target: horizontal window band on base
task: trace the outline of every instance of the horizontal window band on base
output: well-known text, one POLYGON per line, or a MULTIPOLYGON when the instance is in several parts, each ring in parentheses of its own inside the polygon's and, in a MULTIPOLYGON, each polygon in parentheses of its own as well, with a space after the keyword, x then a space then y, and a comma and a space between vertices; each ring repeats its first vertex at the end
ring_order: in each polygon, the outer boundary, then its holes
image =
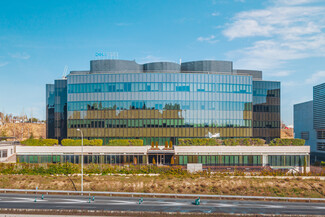
MULTIPOLYGON (((84 155, 84 163, 89 164, 93 163, 96 164, 109 164, 113 165, 120 164, 136 164, 143 165, 155 163, 170 165, 173 160, 173 165, 186 165, 189 163, 196 163, 201 164, 204 166, 263 166, 286 167, 297 167, 310 166, 309 160, 310 160, 308 155, 270 155, 264 159, 262 155, 185 155, 179 155, 175 156, 171 154, 150 154, 146 155, 134 154, 105 154, 101 155, 84 155)), ((79 155, 17 155, 17 162, 22 163, 73 163, 80 164, 81 156, 79 155)))

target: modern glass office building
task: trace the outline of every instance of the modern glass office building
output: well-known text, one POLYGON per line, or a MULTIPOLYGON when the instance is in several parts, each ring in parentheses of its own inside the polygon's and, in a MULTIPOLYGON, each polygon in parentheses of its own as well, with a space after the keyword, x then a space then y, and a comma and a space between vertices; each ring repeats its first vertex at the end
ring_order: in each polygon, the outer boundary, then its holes
MULTIPOLYGON (((162 146, 167 140, 177 144, 178 138, 205 138, 209 133, 214 134, 219 133, 221 138, 246 138, 257 137, 269 140, 280 137, 280 82, 262 81, 262 72, 251 70, 234 70, 232 62, 228 61, 199 61, 187 62, 180 64, 168 62, 159 62, 143 64, 138 64, 134 61, 118 60, 95 60, 90 62, 90 71, 71 71, 66 80, 67 84, 66 100, 63 92, 59 91, 62 96, 54 105, 60 104, 60 114, 64 114, 64 99, 67 104, 66 124, 66 138, 80 138, 80 134, 76 129, 81 128, 86 139, 101 138, 106 145, 110 139, 117 139, 136 138, 143 139, 145 146, 157 141, 162 146)), ((59 122, 56 128, 61 130, 56 138, 64 139, 64 121, 59 122)), ((51 114, 47 114, 49 124, 51 114)), ((46 94, 48 103, 50 94, 46 94)))
POLYGON ((55 80, 54 84, 46 84, 46 115, 47 121, 46 134, 47 138, 53 138, 61 140, 67 137, 67 79, 61 79, 55 80))
POLYGON ((295 138, 301 138, 306 140, 306 145, 309 145, 311 148, 311 160, 312 162, 325 160, 325 108, 325 83, 323 83, 313 87, 313 99, 314 100, 294 105, 294 128, 295 138))
POLYGON ((280 138, 280 82, 266 81, 253 81, 253 136, 255 137, 262 138, 269 141, 273 138, 280 138))

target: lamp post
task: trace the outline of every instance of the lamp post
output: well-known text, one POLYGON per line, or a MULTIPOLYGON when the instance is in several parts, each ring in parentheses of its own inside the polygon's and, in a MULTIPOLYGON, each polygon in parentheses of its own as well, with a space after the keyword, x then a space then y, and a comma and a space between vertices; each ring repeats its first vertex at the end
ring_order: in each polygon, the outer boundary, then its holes
POLYGON ((77 131, 79 131, 81 134, 82 139, 81 144, 81 192, 83 192, 83 160, 84 162, 83 157, 83 134, 82 130, 78 128, 77 131))

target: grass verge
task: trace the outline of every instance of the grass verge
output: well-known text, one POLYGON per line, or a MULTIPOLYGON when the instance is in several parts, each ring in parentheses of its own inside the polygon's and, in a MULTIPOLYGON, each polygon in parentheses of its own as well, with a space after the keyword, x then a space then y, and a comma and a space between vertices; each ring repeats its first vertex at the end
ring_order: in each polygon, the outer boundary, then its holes
MULTIPOLYGON (((84 191, 101 191, 124 192, 167 193, 190 194, 234 195, 257 196, 295 197, 300 197, 323 198, 325 194, 325 182, 318 179, 303 180, 299 178, 295 179, 282 179, 270 178, 266 179, 260 178, 250 178, 237 176, 235 177, 224 176, 224 177, 209 175, 211 176, 196 176, 176 177, 171 175, 149 176, 139 176, 133 175, 129 176, 105 175, 88 175, 84 177, 84 191)), ((0 175, 0 188, 15 189, 34 189, 36 188, 44 190, 75 190, 71 180, 74 182, 77 190, 80 190, 80 177, 71 175, 70 179, 65 176, 35 175, 0 175)))

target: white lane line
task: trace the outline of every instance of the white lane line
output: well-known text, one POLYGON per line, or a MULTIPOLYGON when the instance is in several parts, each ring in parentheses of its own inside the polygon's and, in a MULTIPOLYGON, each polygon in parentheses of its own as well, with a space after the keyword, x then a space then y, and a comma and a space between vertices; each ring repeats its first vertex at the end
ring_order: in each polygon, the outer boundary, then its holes
POLYGON ((79 199, 61 199, 63 200, 67 200, 65 201, 57 201, 53 203, 68 204, 83 203, 87 203, 89 202, 89 198, 87 201, 87 199, 83 200, 79 199))
POLYGON ((119 205, 125 205, 130 204, 128 205, 134 204, 138 204, 138 201, 128 201, 114 200, 110 200, 110 202, 106 204, 119 205))
POLYGON ((214 204, 215 206, 220 207, 234 207, 238 205, 231 204, 227 204, 217 203, 219 204, 214 204))
MULTIPOLYGON (((15 202, 19 203, 28 202, 34 202, 35 200, 35 198, 9 198, 12 199, 8 201, 4 200, 3 201, 3 202, 7 202, 11 203, 15 202)), ((43 199, 43 200, 40 198, 36 198, 36 201, 39 202, 44 201, 48 201, 43 199)))
POLYGON ((160 205, 164 206, 168 205, 166 206, 186 206, 191 205, 190 203, 186 203, 174 202, 156 201, 144 201, 143 204, 144 202, 148 205, 152 205, 151 204, 160 206, 160 205))
POLYGON ((325 207, 310 207, 312 208, 321 209, 325 209, 325 207))
POLYGON ((261 204, 256 206, 261 206, 261 208, 277 208, 281 209, 284 208, 288 208, 283 206, 277 205, 263 205, 261 204))

